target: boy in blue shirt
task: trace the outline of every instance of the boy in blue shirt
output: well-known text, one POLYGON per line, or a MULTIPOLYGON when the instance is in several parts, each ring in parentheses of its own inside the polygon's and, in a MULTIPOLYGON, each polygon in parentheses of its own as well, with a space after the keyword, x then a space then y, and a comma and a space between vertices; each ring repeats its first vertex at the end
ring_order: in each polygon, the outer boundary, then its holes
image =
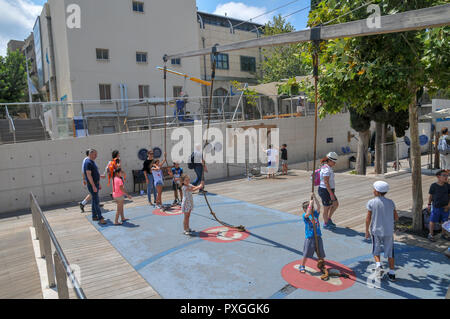
POLYGON ((316 227, 316 231, 318 243, 318 249, 320 256, 317 256, 319 260, 323 260, 325 256, 321 235, 319 219, 320 213, 320 204, 316 197, 314 193, 313 193, 309 202, 307 201, 302 204, 304 213, 303 213, 302 217, 305 224, 305 239, 302 264, 299 269, 301 273, 306 273, 305 267, 307 259, 313 257, 316 250, 316 245, 315 241, 313 223, 315 223, 316 227), (314 209, 314 201, 315 201, 317 209, 314 209))
POLYGON ((174 163, 174 167, 171 168, 173 178, 173 182, 172 186, 174 191, 175 201, 174 199, 173 205, 180 204, 183 198, 182 190, 181 187, 181 183, 180 179, 183 174, 183 170, 179 165, 179 163, 175 162, 174 163), (178 190, 180 195, 180 199, 179 200, 178 194, 178 190))

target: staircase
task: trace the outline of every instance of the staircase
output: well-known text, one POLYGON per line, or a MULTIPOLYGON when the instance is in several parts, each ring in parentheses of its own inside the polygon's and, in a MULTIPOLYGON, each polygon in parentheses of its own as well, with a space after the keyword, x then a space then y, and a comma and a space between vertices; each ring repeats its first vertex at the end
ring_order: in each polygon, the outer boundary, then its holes
MULTIPOLYGON (((50 138, 48 134, 43 127, 39 119, 15 119, 14 123, 16 131, 16 143, 36 141, 45 140, 50 138)), ((10 133, 8 120, 4 119, 0 119, 0 144, 5 144, 14 143, 14 137, 12 133, 10 133)))

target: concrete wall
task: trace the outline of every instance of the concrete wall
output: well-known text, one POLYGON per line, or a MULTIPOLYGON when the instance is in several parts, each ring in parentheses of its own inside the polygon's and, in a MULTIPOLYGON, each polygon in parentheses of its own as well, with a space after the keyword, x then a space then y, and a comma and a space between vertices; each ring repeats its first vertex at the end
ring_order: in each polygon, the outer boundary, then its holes
MULTIPOLYGON (((103 171, 114 149, 120 150, 122 165, 128 176, 126 186, 128 190, 132 190, 132 169, 142 169, 142 163, 137 156, 139 149, 158 146, 163 149, 164 141, 164 129, 148 131, 94 136, 79 138, 5 145, 0 145, 0 213, 25 209, 29 206, 29 193, 33 191, 42 207, 81 200, 88 193, 82 186, 81 165, 86 148, 94 148, 98 150, 99 155, 96 161, 99 169, 103 171)), ((256 121, 240 122, 238 126, 258 125, 262 124, 275 125, 280 129, 280 144, 284 143, 288 144, 289 160, 290 164, 312 159, 313 143, 313 118, 293 118, 256 121)), ((349 145, 347 141, 347 133, 350 129, 348 113, 322 119, 319 124, 318 145, 318 156, 323 157, 328 151, 336 151, 339 155, 341 147, 349 145), (327 137, 334 137, 333 143, 326 144, 327 137)), ((208 164, 209 173, 205 176, 207 180, 227 177, 227 164, 208 164)), ((168 156, 171 163, 170 148, 179 141, 170 141, 172 130, 168 128, 167 137, 168 156)), ((244 174, 243 169, 238 167, 230 167, 229 176, 244 174)), ((110 191, 103 179, 101 195, 107 195, 110 191)), ((182 163, 185 172, 194 177, 194 171, 187 169, 187 163, 182 163)), ((225 133, 226 125, 222 123, 213 126, 225 133)), ((356 151, 356 143, 352 142, 350 146, 352 151, 356 151)), ((185 127, 193 136, 194 127, 185 127)), ((187 152, 183 156, 187 162, 191 152, 187 152)))

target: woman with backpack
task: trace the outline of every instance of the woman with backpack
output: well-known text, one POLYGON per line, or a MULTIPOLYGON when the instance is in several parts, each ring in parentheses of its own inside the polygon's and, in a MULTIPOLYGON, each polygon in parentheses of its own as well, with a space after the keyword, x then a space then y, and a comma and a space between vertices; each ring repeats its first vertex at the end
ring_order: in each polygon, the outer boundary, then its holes
POLYGON ((320 177, 320 183, 318 189, 318 193, 322 200, 324 208, 323 214, 324 222, 323 229, 332 229, 336 227, 331 218, 333 214, 337 209, 339 205, 337 198, 335 194, 335 184, 334 173, 333 168, 337 162, 338 156, 335 152, 330 152, 321 160, 320 177))

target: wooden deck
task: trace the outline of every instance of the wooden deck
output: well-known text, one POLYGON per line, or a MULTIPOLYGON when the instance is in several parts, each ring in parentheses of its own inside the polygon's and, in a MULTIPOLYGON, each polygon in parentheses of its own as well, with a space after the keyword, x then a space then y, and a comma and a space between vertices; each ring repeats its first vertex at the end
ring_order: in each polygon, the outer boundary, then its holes
POLYGON ((32 224, 30 215, 0 219, 0 299, 42 299, 42 291, 39 274, 35 259, 30 230, 29 228, 32 224))
MULTIPOLYGON (((117 298, 162 298, 134 269, 88 220, 85 216, 90 213, 90 205, 86 207, 87 213, 81 214, 78 205, 73 203, 62 208, 48 209, 44 211, 70 263, 79 265, 81 269, 81 285, 87 297, 96 299, 117 298)), ((292 169, 288 176, 279 176, 275 179, 260 178, 249 181, 242 179, 227 180, 207 183, 207 191, 214 193, 292 214, 299 215, 299 205, 310 196, 310 182, 309 173, 292 169)), ((15 253, 20 257, 24 269, 18 277, 23 277, 26 272, 30 284, 30 289, 18 288, 14 291, 13 287, 6 290, 1 288, 0 297, 6 298, 23 297, 37 298, 40 287, 38 280, 37 270, 31 271, 32 265, 35 266, 28 226, 31 226, 31 218, 27 215, 18 222, 14 220, 0 220, 0 239, 1 255, 0 282, 2 287, 15 278, 3 270, 10 268, 17 269, 17 265, 8 264, 8 260, 17 260, 11 256, 15 253), (24 250, 19 245, 28 247, 29 254, 17 252, 24 250), (21 228, 25 231, 20 234, 21 228)), ((362 233, 365 228, 366 202, 373 197, 371 184, 380 177, 365 177, 337 173, 336 178, 336 192, 340 205, 332 220, 340 227, 347 227, 362 233)), ((410 173, 386 179, 392 188, 387 197, 393 199, 401 215, 410 215, 411 203, 411 182, 410 173)), ((442 240, 432 243, 425 239, 397 232, 395 240, 442 252, 447 248, 448 243, 442 240)), ((133 203, 126 204, 125 208, 130 207, 147 205, 147 195, 133 197, 133 203)), ((423 176, 424 199, 426 198, 429 186, 435 180, 434 176, 423 176)), ((173 191, 168 189, 163 194, 164 203, 173 201, 173 191)), ((111 201, 105 201, 104 210, 115 210, 115 204, 111 201)))

